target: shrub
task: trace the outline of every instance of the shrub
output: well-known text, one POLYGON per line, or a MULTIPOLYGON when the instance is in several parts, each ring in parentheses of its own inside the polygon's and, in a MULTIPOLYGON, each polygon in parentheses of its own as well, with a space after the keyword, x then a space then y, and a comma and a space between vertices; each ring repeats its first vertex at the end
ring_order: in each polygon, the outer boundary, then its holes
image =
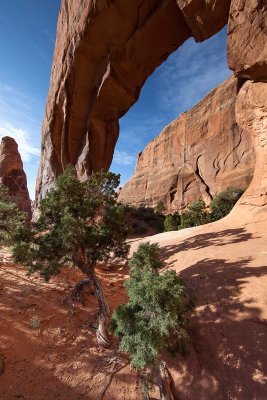
POLYGON ((164 220, 164 231, 173 231, 178 229, 178 227, 181 223, 181 218, 179 214, 177 213, 173 214, 171 214, 166 216, 164 220))
POLYGON ((164 216, 156 212, 153 208, 145 207, 140 207, 138 208, 127 206, 126 211, 127 209, 127 221, 130 228, 130 232, 134 235, 142 235, 148 232, 150 228, 151 228, 158 233, 163 231, 163 226, 164 216))
POLYGON ((187 208, 181 215, 181 224, 178 229, 188 228, 189 227, 193 227, 207 223, 210 221, 209 213, 207 212, 205 208, 206 208, 205 204, 203 200, 198 200, 197 202, 193 203, 187 207, 187 208))
POLYGON ((10 197, 8 192, 8 188, 0 184, 0 246, 7 246, 13 244, 14 237, 21 228, 25 222, 25 214, 19 210, 16 205, 10 197))
POLYGON ((166 351, 172 354, 179 352, 184 355, 188 350, 188 336, 186 330, 188 323, 188 311, 192 309, 192 305, 188 300, 187 292, 184 284, 177 276, 175 271, 170 271, 160 274, 159 271, 163 266, 159 256, 159 248, 157 244, 142 243, 134 254, 130 262, 130 279, 125 283, 129 299, 128 303, 119 305, 112 315, 110 328, 113 333, 120 338, 120 350, 130 354, 131 361, 131 365, 139 371, 143 371, 148 367, 152 367, 159 364, 159 355, 166 351))
POLYGON ((224 217, 230 212, 236 203, 243 194, 245 190, 240 188, 229 188, 214 197, 210 205, 211 213, 211 221, 215 221, 224 217))
POLYGON ((164 203, 161 199, 157 204, 156 208, 156 212, 159 214, 162 214, 165 208, 164 203))

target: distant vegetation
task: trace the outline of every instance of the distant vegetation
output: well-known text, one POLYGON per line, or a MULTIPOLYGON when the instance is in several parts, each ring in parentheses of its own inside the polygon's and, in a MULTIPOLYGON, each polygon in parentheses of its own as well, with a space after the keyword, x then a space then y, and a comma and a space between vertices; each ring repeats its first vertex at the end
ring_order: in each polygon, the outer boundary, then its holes
POLYGON ((14 202, 9 195, 8 188, 3 185, 0 185, 0 246, 8 246, 13 243, 14 237, 24 224, 26 219, 26 215, 21 211, 18 208, 14 202))
POLYGON ((160 213, 154 210, 153 208, 143 207, 136 208, 131 206, 126 206, 126 210, 127 222, 130 229, 129 233, 134 236, 138 236, 148 234, 153 234, 158 233, 163 231, 164 223, 164 216, 160 213))
POLYGON ((246 190, 238 188, 229 188, 224 191, 216 195, 213 199, 208 209, 207 208, 203 200, 199 200, 189 205, 186 210, 181 213, 180 215, 176 214, 171 214, 166 216, 164 220, 164 231, 178 230, 186 228, 193 227, 201 225, 218 220, 226 216, 231 211, 235 204, 246 190))
POLYGON ((214 221, 218 220, 229 214, 232 209, 236 203, 244 193, 245 191, 244 189, 238 188, 229 188, 215 196, 210 205, 211 214, 211 220, 214 221))
POLYGON ((163 265, 160 259, 160 251, 157 244, 144 243, 140 245, 130 261, 130 278, 125 284, 129 299, 128 303, 119 305, 112 315, 110 330, 120 339, 120 350, 130 355, 131 365, 141 373, 143 383, 144 397, 148 399, 149 383, 154 382, 156 373, 161 380, 160 385, 162 398, 172 399, 170 386, 167 381, 169 372, 165 364, 159 361, 159 356, 165 352, 172 354, 178 353, 185 355, 188 351, 188 339, 187 328, 189 323, 188 314, 193 308, 193 304, 183 283, 173 270, 162 273, 159 273, 163 265))

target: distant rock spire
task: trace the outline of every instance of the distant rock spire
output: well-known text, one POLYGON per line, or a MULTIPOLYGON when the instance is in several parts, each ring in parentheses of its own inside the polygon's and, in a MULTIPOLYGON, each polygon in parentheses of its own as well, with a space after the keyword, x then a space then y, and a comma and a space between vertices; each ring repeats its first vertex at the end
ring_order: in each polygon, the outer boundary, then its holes
POLYGON ((23 168, 22 160, 20 154, 18 150, 18 146, 16 142, 13 138, 6 136, 1 139, 0 146, 0 183, 8 187, 11 196, 17 205, 21 210, 29 215, 29 218, 31 218, 31 201, 29 195, 27 184, 27 178, 23 168))

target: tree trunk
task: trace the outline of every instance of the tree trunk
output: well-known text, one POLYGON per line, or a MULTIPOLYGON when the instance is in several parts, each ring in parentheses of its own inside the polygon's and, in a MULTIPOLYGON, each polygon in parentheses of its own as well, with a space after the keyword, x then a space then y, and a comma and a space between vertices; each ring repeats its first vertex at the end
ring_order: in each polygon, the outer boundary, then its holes
POLYGON ((108 327, 110 320, 110 309, 108 304, 106 298, 102 285, 95 273, 94 267, 89 267, 86 272, 87 275, 93 284, 95 292, 95 295, 98 301, 100 314, 99 317, 98 326, 96 334, 98 344, 104 347, 109 348, 111 344, 108 335, 108 327))
POLYGON ((160 386, 160 399, 163 400, 174 400, 174 398, 171 389, 171 376, 169 371, 167 367, 165 362, 161 362, 159 365, 159 369, 160 381, 161 381, 160 386))
POLYGON ((85 305, 86 298, 88 293, 83 289, 87 289, 86 288, 90 290, 90 294, 94 295, 94 288, 93 284, 92 279, 87 278, 80 281, 79 281, 69 293, 69 294, 65 296, 63 300, 63 304, 77 302, 82 304, 85 305))

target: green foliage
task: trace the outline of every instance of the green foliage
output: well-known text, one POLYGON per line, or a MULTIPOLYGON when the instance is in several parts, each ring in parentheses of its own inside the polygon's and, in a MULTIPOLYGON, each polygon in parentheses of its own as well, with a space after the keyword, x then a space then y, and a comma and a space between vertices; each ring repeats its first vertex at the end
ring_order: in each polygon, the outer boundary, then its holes
POLYGON ((189 205, 186 210, 181 213, 181 215, 177 214, 169 215, 165 217, 164 224, 164 230, 167 231, 184 229, 185 228, 198 226, 204 224, 218 220, 226 216, 232 209, 235 204, 243 194, 245 190, 238 188, 229 188, 215 196, 211 203, 208 211, 203 200, 199 200, 189 205))
POLYGON ((160 200, 157 204, 156 208, 156 212, 159 214, 162 214, 165 208, 164 204, 162 200, 160 200))
POLYGON ((130 228, 130 232, 134 235, 142 235, 146 233, 151 229, 158 233, 163 231, 163 223, 164 219, 163 215, 157 212, 153 208, 145 207, 140 207, 138 208, 127 206, 127 221, 130 228))
POLYGON ((181 218, 179 214, 177 213, 173 214, 171 214, 166 216, 164 220, 164 231, 173 231, 178 229, 178 227, 181 223, 181 218))
POLYGON ((181 224, 179 227, 179 229, 198 226, 206 223, 210 222, 210 218, 208 213, 205 208, 206 208, 205 204, 203 200, 199 200, 194 203, 190 204, 187 208, 181 215, 181 224))
POLYGON ((224 217, 231 211, 235 204, 243 194, 245 190, 240 188, 229 188, 215 196, 210 205, 211 213, 211 221, 215 221, 224 217))
POLYGON ((127 227, 124 221, 124 207, 117 203, 116 189, 119 184, 119 176, 110 172, 98 172, 92 175, 88 181, 80 182, 77 178, 73 167, 69 167, 58 179, 55 188, 50 191, 40 205, 40 217, 38 221, 33 227, 21 230, 17 237, 17 243, 14 249, 14 256, 16 261, 26 265, 30 274, 37 271, 47 280, 60 271, 61 266, 67 264, 78 267, 84 272, 88 266, 93 266, 98 262, 108 260, 111 255, 115 257, 126 257, 129 247, 126 243, 127 227))
POLYGON ((18 231, 23 225, 25 221, 25 215, 21 212, 13 201, 10 197, 8 193, 8 188, 0 184, 0 246, 6 246, 12 244, 14 237, 18 231))
POLYGON ((143 370, 148 366, 155 364, 160 354, 165 351, 172 353, 178 352, 183 353, 187 352, 188 342, 188 337, 186 331, 188 323, 187 315, 190 308, 186 288, 174 271, 170 271, 160 274, 159 271, 163 266, 159 256, 159 248, 157 244, 144 243, 140 245, 130 261, 130 278, 126 283, 126 287, 129 298, 129 302, 118 306, 112 316, 111 324, 110 328, 113 333, 120 338, 120 350, 129 353, 131 357, 131 365, 137 369, 143 370))

